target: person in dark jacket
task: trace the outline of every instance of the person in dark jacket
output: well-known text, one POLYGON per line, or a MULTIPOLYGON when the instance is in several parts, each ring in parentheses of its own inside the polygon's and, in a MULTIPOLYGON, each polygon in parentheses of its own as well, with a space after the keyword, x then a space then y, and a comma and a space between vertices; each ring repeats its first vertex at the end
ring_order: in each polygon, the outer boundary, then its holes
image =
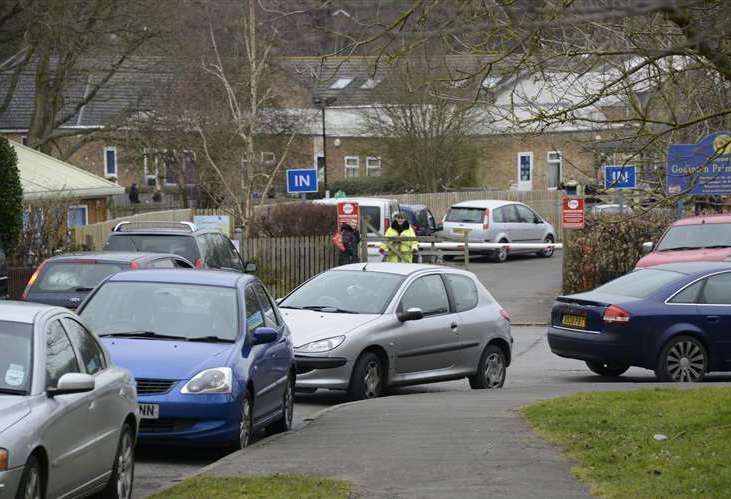
POLYGON ((344 265, 352 263, 357 263, 359 260, 359 251, 360 236, 359 232, 351 227, 348 223, 343 223, 340 228, 343 246, 345 250, 341 250, 338 259, 339 265, 344 265))
POLYGON ((131 203, 135 204, 140 202, 139 195, 139 191, 136 183, 132 183, 132 184, 129 191, 129 199, 131 203))

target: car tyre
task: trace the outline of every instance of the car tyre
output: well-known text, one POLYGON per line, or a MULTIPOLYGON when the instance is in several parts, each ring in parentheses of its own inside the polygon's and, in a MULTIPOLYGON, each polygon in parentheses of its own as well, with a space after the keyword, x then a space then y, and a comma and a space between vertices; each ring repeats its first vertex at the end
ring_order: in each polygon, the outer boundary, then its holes
POLYGON ((254 404, 251 395, 247 389, 242 398, 240 405, 239 434, 238 438, 234 441, 233 446, 236 451, 248 447, 251 443, 253 435, 253 418, 254 404))
POLYGON ((625 373, 630 367, 628 364, 618 364, 598 362, 591 361, 587 361, 586 364, 591 371, 598 375, 606 377, 618 377, 625 373))
POLYGON ((131 499, 134 479, 135 458, 134 449, 134 439, 132 430, 128 423, 122 427, 113 466, 112 474, 105 488, 99 495, 100 498, 107 499, 131 499))
POLYGON ((34 453, 28 459, 25 465, 16 496, 16 499, 41 499, 44 495, 44 488, 43 477, 39 460, 34 453))
POLYGON ((294 405, 294 382, 291 376, 288 379, 282 398, 282 417, 277 421, 267 426, 267 433, 271 435, 272 434, 282 433, 291 430, 292 426, 294 405))
MULTIPOLYGON (((507 247, 503 247, 496 250, 491 254, 491 261, 498 263, 504 263, 508 258, 509 251, 507 247)), ((507 244, 510 242, 504 239, 500 239, 499 243, 503 244, 507 244)))
MULTIPOLYGON (((545 248, 537 253, 537 256, 544 258, 549 258, 553 256, 555 249, 553 248, 545 248)), ((555 243, 554 237, 551 235, 547 235, 544 239, 544 244, 551 244, 555 243)))
POLYGON ((659 355, 655 375, 659 381, 690 382, 699 382, 703 380, 708 367, 708 356, 704 345, 694 337, 688 336, 678 336, 673 338, 664 346, 659 355))
POLYGON ((366 352, 359 357, 354 367, 348 391, 349 400, 359 400, 377 398, 383 393, 385 384, 385 366, 380 356, 373 352, 366 352))
POLYGON ((481 357, 478 365, 476 374, 469 377, 468 378, 471 389, 495 389, 502 388, 504 384, 506 376, 506 356, 502 349, 495 345, 487 345, 481 357))

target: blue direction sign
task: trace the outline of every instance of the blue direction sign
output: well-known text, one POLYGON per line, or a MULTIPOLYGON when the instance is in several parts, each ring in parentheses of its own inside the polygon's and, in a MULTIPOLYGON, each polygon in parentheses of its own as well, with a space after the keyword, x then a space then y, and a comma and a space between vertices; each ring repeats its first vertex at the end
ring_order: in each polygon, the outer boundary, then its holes
POLYGON ((722 131, 710 134, 695 144, 671 144, 668 149, 667 167, 666 171, 668 194, 723 195, 731 194, 731 131, 722 131))
POLYGON ((287 172, 287 193, 303 193, 318 192, 318 174, 316 169, 289 169, 287 172))
POLYGON ((636 188, 636 165, 604 165, 604 171, 605 189, 632 189, 636 188))

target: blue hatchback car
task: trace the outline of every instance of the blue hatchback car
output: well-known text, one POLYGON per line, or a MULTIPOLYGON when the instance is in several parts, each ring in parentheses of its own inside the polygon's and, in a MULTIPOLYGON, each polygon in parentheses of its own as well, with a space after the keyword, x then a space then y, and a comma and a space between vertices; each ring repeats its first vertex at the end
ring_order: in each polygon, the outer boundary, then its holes
POLYGON ((139 270, 122 272, 111 276, 101 283, 80 307, 79 313, 102 339, 116 364, 130 370, 136 378, 141 419, 139 437, 140 443, 230 445, 236 448, 247 447, 256 429, 265 428, 270 432, 288 431, 292 424, 295 371, 293 347, 289 331, 269 293, 258 279, 250 275, 223 271, 139 270))
POLYGON ((653 370, 660 381, 701 381, 708 371, 731 371, 731 263, 711 262, 690 262, 663 265, 637 270, 614 280, 589 292, 559 297, 553 306, 548 341, 552 352, 560 356, 585 361, 590 370, 602 376, 614 377, 623 374, 631 365, 653 370))

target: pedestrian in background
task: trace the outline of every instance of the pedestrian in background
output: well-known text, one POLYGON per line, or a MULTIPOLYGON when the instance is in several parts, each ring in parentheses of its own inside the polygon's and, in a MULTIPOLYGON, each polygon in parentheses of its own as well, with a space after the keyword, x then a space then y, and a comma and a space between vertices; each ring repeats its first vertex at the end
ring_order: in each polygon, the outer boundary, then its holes
MULTIPOLYGON (((398 262, 409 263, 413 263, 413 257, 418 249, 418 242, 415 240, 411 241, 388 241, 382 244, 379 250, 381 254, 385 256, 385 261, 394 263, 398 262), (391 248, 396 250, 395 252, 391 248)), ((416 238, 416 234, 408 222, 404 213, 400 212, 395 212, 392 217, 392 221, 391 225, 385 234, 386 239, 401 238, 416 238)))
POLYGON ((136 183, 132 183, 132 184, 129 191, 129 199, 131 203, 135 204, 140 202, 139 197, 139 191, 136 183))
POLYGON ((338 265, 346 265, 352 263, 357 263, 359 260, 358 251, 360 240, 360 233, 347 223, 342 223, 339 233, 334 236, 333 241, 339 251, 338 260, 338 265))

